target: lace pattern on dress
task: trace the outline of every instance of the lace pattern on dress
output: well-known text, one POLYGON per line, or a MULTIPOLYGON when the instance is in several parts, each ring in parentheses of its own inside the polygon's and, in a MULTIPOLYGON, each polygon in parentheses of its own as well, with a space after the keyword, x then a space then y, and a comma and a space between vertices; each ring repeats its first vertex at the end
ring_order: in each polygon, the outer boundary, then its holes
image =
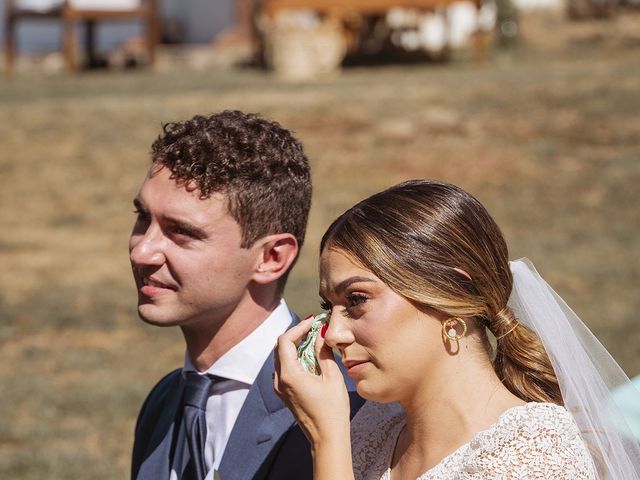
MULTIPOLYGON (((490 428, 475 435, 473 439, 446 457, 437 465, 420 476, 417 480, 473 480, 490 479, 494 480, 547 479, 596 480, 593 462, 573 418, 563 407, 548 403, 531 402, 525 405, 511 408, 504 412, 490 428)), ((390 480, 390 463, 398 436, 406 421, 400 405, 366 402, 352 421, 353 464, 356 480, 390 480)))

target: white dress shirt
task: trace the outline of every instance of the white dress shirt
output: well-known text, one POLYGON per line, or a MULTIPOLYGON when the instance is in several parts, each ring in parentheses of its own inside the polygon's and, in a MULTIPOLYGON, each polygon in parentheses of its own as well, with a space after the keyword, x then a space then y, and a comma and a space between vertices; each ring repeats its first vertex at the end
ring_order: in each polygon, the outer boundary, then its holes
MULTIPOLYGON (((204 457, 209 474, 206 478, 213 478, 213 471, 218 469, 227 443, 236 420, 252 385, 280 335, 287 329, 293 319, 283 298, 278 306, 265 321, 239 343, 233 347, 215 362, 206 372, 197 372, 223 378, 215 382, 206 407, 207 437, 204 457)), ((197 371, 190 360, 188 353, 185 353, 184 371, 197 371)), ((182 432, 185 426, 181 424, 176 451, 181 451, 185 436, 182 432)), ((174 463, 170 479, 177 480, 179 476, 175 469, 181 470, 187 465, 178 465, 174 463)))

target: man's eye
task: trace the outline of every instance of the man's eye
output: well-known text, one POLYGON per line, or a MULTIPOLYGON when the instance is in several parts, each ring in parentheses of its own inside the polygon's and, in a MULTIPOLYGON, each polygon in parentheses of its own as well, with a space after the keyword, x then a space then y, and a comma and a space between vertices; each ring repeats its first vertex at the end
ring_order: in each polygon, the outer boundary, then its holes
POLYGON ((187 237, 191 238, 195 236, 193 234, 190 230, 180 227, 174 227, 171 231, 172 234, 178 236, 183 237, 187 237))
POLYGON ((138 219, 143 219, 143 220, 148 218, 148 213, 145 211, 139 208, 135 208, 133 211, 133 213, 137 215, 138 219))

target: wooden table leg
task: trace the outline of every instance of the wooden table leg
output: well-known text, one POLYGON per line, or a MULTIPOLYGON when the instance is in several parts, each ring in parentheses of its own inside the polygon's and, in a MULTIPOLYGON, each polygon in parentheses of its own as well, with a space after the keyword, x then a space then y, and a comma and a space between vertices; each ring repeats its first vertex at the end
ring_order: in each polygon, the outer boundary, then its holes
POLYGON ((96 21, 92 19, 88 19, 84 21, 85 34, 84 43, 85 60, 86 64, 86 68, 93 68, 98 66, 98 60, 96 57, 96 51, 95 47, 96 41, 95 35, 96 31, 96 21))
POLYGON ((15 36, 16 32, 15 25, 16 24, 15 17, 11 13, 7 12, 9 16, 6 23, 5 38, 5 60, 6 72, 8 75, 12 75, 14 71, 14 67, 16 46, 16 41, 15 36))
POLYGON ((158 21, 155 11, 152 9, 149 15, 147 23, 146 39, 148 54, 149 55, 148 60, 150 66, 152 67, 155 65, 156 55, 156 50, 157 44, 159 40, 158 21))
POLYGON ((75 22, 68 20, 63 20, 63 49, 65 62, 65 66, 68 72, 71 73, 75 72, 76 68, 75 55, 76 46, 75 29, 75 22))
POLYGON ((473 58, 476 63, 484 63, 487 58, 487 51, 490 38, 489 32, 485 31, 479 20, 480 16, 481 3, 476 3, 476 28, 472 35, 473 49, 473 58))

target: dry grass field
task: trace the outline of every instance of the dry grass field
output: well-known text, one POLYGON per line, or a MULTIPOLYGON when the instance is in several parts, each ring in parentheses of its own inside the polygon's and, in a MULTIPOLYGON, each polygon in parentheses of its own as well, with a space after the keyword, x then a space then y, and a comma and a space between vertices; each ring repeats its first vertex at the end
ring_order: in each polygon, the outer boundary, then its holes
POLYGON ((449 64, 431 63, 350 68, 333 80, 291 85, 252 70, 167 71, 45 76, 36 72, 0 82, 0 479, 127 479, 134 420, 145 395, 161 374, 182 363, 183 349, 179 331, 146 326, 136 318, 134 289, 127 257, 127 240, 134 217, 131 203, 148 165, 148 149, 164 122, 229 108, 261 113, 296 131, 312 160, 315 191, 307 241, 286 293, 291 306, 302 315, 317 310, 316 251, 321 234, 335 216, 362 197, 405 179, 423 177, 443 179, 467 188, 487 206, 504 230, 514 258, 528 256, 606 345, 630 376, 640 373, 640 207, 640 16, 628 12, 610 21, 569 24, 558 14, 527 16, 523 20, 524 43, 511 52, 495 52, 485 64, 473 64, 463 52, 449 64))

